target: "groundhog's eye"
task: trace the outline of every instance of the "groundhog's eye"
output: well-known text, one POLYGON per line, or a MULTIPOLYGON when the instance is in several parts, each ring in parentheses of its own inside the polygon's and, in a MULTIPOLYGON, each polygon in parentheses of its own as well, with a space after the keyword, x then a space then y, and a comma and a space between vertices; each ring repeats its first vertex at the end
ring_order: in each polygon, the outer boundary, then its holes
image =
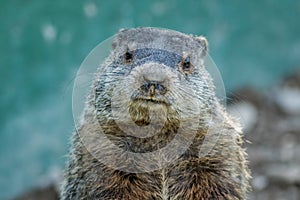
POLYGON ((190 56, 186 56, 188 57, 184 57, 181 62, 180 65, 180 70, 184 72, 186 74, 192 73, 194 68, 190 61, 190 56))
POLYGON ((133 51, 130 51, 128 48, 126 52, 123 56, 123 58, 124 62, 128 64, 132 62, 133 58, 133 51))

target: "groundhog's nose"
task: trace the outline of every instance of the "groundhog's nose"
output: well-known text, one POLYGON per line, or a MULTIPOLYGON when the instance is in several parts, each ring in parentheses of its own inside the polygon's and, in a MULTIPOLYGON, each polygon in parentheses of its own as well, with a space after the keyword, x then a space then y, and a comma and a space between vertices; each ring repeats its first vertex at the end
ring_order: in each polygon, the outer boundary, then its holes
POLYGON ((162 95, 166 93, 166 89, 164 85, 156 81, 148 81, 146 82, 140 87, 142 91, 149 95, 151 97, 153 97, 156 93, 157 95, 157 93, 162 95))

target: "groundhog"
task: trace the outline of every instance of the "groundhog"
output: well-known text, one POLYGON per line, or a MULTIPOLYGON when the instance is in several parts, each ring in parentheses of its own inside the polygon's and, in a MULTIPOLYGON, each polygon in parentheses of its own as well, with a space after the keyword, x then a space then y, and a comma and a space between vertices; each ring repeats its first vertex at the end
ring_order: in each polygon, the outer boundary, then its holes
POLYGON ((216 95, 214 81, 204 65, 204 59, 207 54, 208 46, 207 40, 202 36, 193 36, 170 30, 143 27, 139 28, 120 30, 112 41, 112 51, 96 72, 93 84, 89 93, 80 125, 73 135, 70 153, 61 193, 61 199, 147 200, 168 200, 245 199, 249 190, 249 172, 246 152, 242 146, 244 142, 240 125, 228 115, 216 95))

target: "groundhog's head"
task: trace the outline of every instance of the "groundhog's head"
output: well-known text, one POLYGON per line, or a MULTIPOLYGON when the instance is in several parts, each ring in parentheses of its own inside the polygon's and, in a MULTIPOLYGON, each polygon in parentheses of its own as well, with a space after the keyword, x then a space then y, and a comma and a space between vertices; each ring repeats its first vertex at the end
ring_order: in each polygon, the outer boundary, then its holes
POLYGON ((186 119, 188 120, 201 115, 205 116, 209 111, 214 101, 214 87, 210 76, 203 65, 208 46, 206 39, 201 36, 196 36, 186 35, 175 31, 150 28, 138 28, 136 29, 121 30, 116 36, 113 41, 113 49, 109 57, 101 67, 96 81, 95 100, 95 106, 97 113, 102 120, 116 120, 127 125, 146 126, 153 122, 159 124, 167 119, 180 121, 186 119))

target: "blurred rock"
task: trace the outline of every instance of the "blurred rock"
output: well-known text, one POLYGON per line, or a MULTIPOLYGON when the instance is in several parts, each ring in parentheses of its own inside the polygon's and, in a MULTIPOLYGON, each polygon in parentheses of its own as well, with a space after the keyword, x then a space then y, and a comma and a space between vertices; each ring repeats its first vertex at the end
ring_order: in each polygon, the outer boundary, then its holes
POLYGON ((296 132, 300 130, 300 116, 293 116, 291 117, 289 116, 285 118, 281 120, 280 120, 278 124, 276 124, 276 126, 278 129, 278 131, 287 132, 296 132))
POLYGON ((268 186, 268 182, 269 182, 267 177, 263 175, 259 175, 261 176, 255 176, 252 181, 252 185, 254 189, 258 190, 262 190, 266 188, 268 186))
POLYGON ((275 182, 278 182, 278 184, 287 185, 298 185, 300 186, 300 163, 297 164, 295 163, 291 164, 274 164, 267 166, 267 171, 266 169, 267 175, 270 179, 271 180, 275 182))
POLYGON ((280 88, 276 90, 275 96, 275 100, 278 105, 280 106, 280 108, 288 114, 293 115, 300 115, 300 88, 292 87, 283 87, 285 88, 280 88))

